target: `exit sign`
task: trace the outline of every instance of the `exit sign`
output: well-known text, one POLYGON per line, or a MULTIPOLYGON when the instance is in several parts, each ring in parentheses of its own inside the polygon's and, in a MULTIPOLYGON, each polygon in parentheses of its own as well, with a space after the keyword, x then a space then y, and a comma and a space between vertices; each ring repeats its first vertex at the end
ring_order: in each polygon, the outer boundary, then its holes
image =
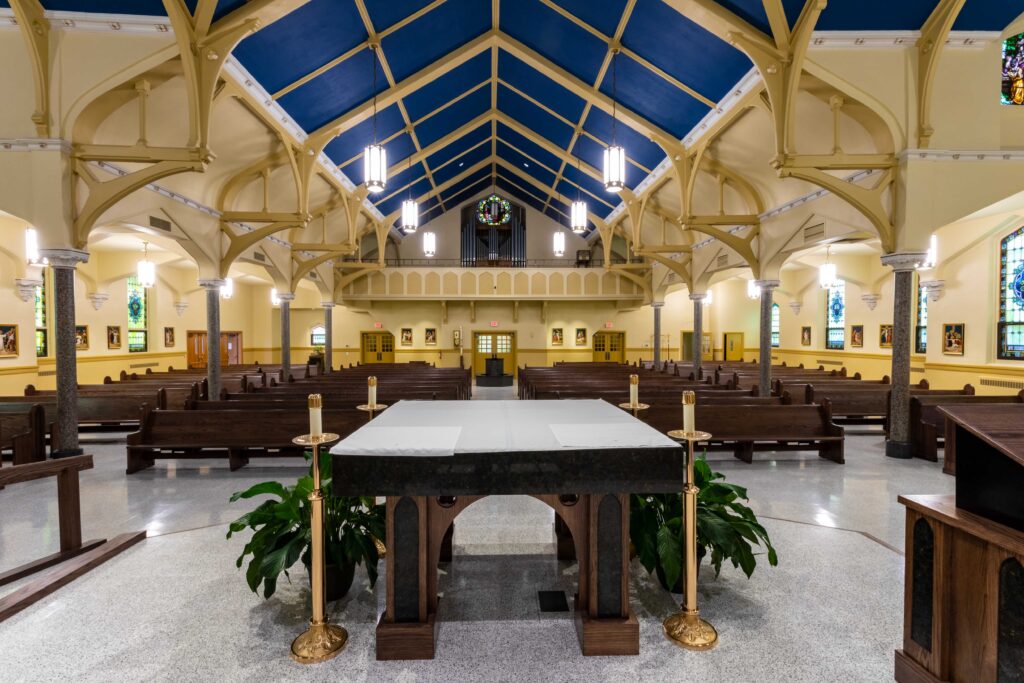
POLYGON ((490 321, 489 325, 493 328, 494 327, 498 327, 498 321, 490 321))
POLYGON ((604 323, 604 327, 607 329, 609 329, 613 328, 613 322, 609 321, 608 321, 604 323))
POLYGON ((381 329, 382 327, 382 322, 375 322, 374 324, 374 328, 377 329, 381 329))

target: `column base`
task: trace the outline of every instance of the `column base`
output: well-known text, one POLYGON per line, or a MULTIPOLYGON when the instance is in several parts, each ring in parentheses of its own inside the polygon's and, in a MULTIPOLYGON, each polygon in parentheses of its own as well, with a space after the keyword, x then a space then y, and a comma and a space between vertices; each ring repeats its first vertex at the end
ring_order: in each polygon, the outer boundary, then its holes
POLYGON ((385 616, 382 612, 377 625, 375 642, 376 650, 376 660, 381 661, 410 660, 427 660, 434 659, 438 627, 435 613, 429 613, 426 622, 406 622, 390 623, 385 620, 385 616))
POLYGON ((900 442, 889 440, 886 443, 886 456, 891 458, 902 459, 909 459, 913 458, 913 444, 908 442, 900 442))
POLYGON ((85 454, 83 448, 75 448, 73 449, 64 449, 52 450, 50 454, 52 459, 57 459, 78 456, 85 454))

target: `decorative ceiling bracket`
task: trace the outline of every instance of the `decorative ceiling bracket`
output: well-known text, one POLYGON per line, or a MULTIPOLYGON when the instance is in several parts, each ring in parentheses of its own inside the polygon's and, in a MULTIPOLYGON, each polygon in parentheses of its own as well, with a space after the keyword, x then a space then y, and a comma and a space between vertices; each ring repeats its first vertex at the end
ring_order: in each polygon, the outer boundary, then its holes
POLYGON ((15 15, 21 33, 27 45, 32 67, 35 89, 36 107, 31 118, 36 127, 37 135, 41 138, 50 138, 50 23, 45 17, 45 11, 39 0, 11 0, 10 5, 15 15))
POLYGON ((173 305, 178 317, 181 317, 188 308, 188 301, 175 301, 173 305))
POLYGON ((865 304, 869 311, 874 311, 881 297, 879 294, 869 293, 865 294, 862 294, 861 299, 865 304))
POLYGON ((926 290, 927 296, 929 301, 934 302, 940 300, 944 293, 945 281, 943 280, 920 281, 920 286, 926 290))
POLYGON ((96 292, 88 295, 88 297, 95 311, 99 311, 109 299, 109 294, 105 292, 96 292))
POLYGON ((918 113, 918 148, 927 149, 934 131, 931 121, 932 90, 940 57, 950 32, 966 0, 940 0, 921 30, 921 36, 916 44, 918 63, 917 85, 918 113))
POLYGON ((36 288, 44 284, 42 279, 22 278, 18 278, 14 281, 18 297, 24 302, 28 302, 34 300, 36 288))
MULTIPOLYGON (((795 315, 799 315, 803 305, 802 301, 794 300, 789 302, 789 306, 795 315)), ((869 305, 869 309, 870 307, 873 311, 873 305, 869 305)))

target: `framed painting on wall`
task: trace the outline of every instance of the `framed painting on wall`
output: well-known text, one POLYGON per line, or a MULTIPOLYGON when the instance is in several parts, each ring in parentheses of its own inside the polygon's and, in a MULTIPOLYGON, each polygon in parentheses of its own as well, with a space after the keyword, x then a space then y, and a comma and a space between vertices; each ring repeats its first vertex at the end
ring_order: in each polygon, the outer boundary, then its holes
POLYGON ((461 349, 462 345, 462 331, 461 327, 453 329, 453 347, 461 349))
POLYGON ((801 327, 801 346, 810 346, 812 339, 812 328, 808 326, 801 327))
POLYGON ((850 347, 855 348, 862 348, 864 345, 864 325, 851 325, 850 347))
POLYGON ((413 332, 412 328, 401 328, 400 333, 400 344, 403 346, 411 346, 413 343, 413 332))
POLYGON ((172 327, 164 327, 164 347, 174 347, 175 343, 175 329, 172 327))
POLYGON ((563 328, 552 328, 551 335, 551 346, 562 346, 564 341, 564 332, 563 328))
POLYGON ((120 326, 107 326, 107 339, 108 349, 120 349, 122 345, 121 338, 121 330, 120 326))
POLYGON ((955 324, 943 324, 942 351, 944 355, 964 356, 965 326, 962 322, 955 324))
POLYGON ((437 333, 436 328, 425 328, 425 344, 429 346, 435 346, 437 343, 437 333))
POLYGON ((880 348, 892 348, 894 332, 893 329, 893 325, 889 324, 880 325, 879 338, 879 344, 880 348))
POLYGON ((575 346, 587 346, 587 332, 586 328, 575 328, 575 346))
POLYGON ((76 350, 85 350, 89 348, 89 333, 87 325, 75 325, 75 342, 76 350))
POLYGON ((0 357, 17 357, 19 353, 18 324, 2 324, 0 327, 0 357))

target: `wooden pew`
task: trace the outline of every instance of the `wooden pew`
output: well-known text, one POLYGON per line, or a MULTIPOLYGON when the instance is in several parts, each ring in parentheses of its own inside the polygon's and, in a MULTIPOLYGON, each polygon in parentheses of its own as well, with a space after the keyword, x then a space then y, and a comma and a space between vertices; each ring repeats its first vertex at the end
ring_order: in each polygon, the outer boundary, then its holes
POLYGON ((939 407, 948 405, 1024 403, 1024 389, 1015 395, 986 396, 968 395, 940 395, 934 394, 912 395, 910 403, 911 440, 915 457, 934 462, 938 461, 938 448, 944 448, 945 452, 943 471, 955 475, 955 445, 946 440, 947 422, 946 417, 939 411, 939 407))
MULTIPOLYGON (((712 439, 705 445, 709 450, 732 451, 737 458, 747 463, 752 463, 754 451, 787 451, 816 450, 820 457, 839 464, 844 464, 844 429, 833 423, 829 405, 761 405, 756 411, 745 405, 709 405, 698 402, 695 411, 696 423, 701 430, 712 434, 712 439)), ((658 405, 639 413, 639 418, 662 433, 681 428, 681 407, 658 405)))
MULTIPOLYGON (((131 474, 154 465, 156 458, 195 458, 228 457, 230 469, 234 471, 248 463, 250 456, 302 456, 304 449, 293 444, 292 438, 309 432, 309 414, 306 408, 275 410, 239 410, 228 413, 218 410, 154 410, 144 407, 140 420, 140 430, 128 435, 126 474, 131 474)), ((336 433, 344 438, 367 422, 367 414, 354 409, 342 410, 324 409, 323 414, 323 431, 336 433)))
POLYGON ((46 440, 48 425, 44 407, 37 403, 0 403, 0 455, 4 451, 10 450, 13 464, 18 465, 42 461, 47 459, 46 440))

